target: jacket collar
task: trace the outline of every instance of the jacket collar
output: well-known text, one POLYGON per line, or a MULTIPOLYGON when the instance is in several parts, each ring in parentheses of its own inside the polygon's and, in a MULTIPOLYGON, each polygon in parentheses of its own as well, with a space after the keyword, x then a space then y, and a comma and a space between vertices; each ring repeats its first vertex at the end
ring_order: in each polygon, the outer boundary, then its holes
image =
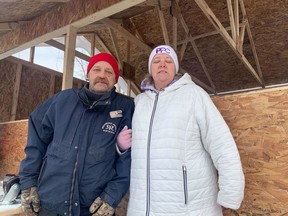
POLYGON ((182 76, 176 76, 174 80, 165 87, 164 89, 160 90, 160 91, 155 88, 154 83, 152 77, 148 77, 144 79, 141 83, 141 89, 145 91, 151 91, 157 93, 164 90, 172 90, 180 87, 181 86, 192 82, 191 77, 188 73, 186 73, 182 76))
POLYGON ((116 93, 115 90, 116 89, 114 86, 112 90, 106 93, 100 94, 96 94, 90 91, 89 88, 89 83, 79 90, 81 91, 78 92, 78 96, 81 102, 90 109, 92 109, 99 105, 110 105, 111 103, 112 98, 114 97, 116 93))

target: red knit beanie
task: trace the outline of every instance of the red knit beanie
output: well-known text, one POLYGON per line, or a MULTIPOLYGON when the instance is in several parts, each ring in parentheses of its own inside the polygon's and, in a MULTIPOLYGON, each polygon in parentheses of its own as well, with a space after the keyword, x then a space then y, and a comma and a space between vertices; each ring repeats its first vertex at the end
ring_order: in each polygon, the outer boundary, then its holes
POLYGON ((99 53, 90 58, 89 63, 87 67, 87 75, 86 73, 87 77, 89 72, 90 71, 94 64, 100 61, 105 61, 109 63, 112 67, 114 71, 116 80, 116 84, 118 82, 119 74, 120 74, 119 71, 118 64, 116 60, 111 54, 105 53, 99 53))

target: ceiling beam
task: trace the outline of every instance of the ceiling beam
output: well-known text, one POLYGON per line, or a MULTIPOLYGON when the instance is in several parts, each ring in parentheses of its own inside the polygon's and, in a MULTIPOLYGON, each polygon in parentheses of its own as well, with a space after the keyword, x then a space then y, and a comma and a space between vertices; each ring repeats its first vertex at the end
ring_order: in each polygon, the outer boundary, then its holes
MULTIPOLYGON (((182 40, 177 43, 178 45, 182 45, 183 43, 187 43, 192 40, 196 40, 210 36, 216 35, 221 33, 217 30, 214 31, 213 31, 205 33, 195 36, 191 36, 188 38, 186 38, 182 40)), ((245 30, 246 21, 245 23, 244 21, 238 26, 241 27, 243 30, 243 26, 245 30)), ((227 31, 230 31, 231 29, 230 25, 229 27, 225 27, 226 32, 227 31)))
POLYGON ((0 23, 0 32, 3 31, 7 31, 12 30, 19 26, 19 23, 15 22, 7 22, 5 23, 0 23))
POLYGON ((262 77, 261 79, 254 69, 249 62, 245 56, 236 49, 236 44, 227 32, 221 23, 217 18, 205 1, 206 0, 194 0, 206 16, 213 25, 219 32, 224 39, 232 49, 240 60, 241 60, 244 65, 256 80, 264 89, 265 85, 262 77))
POLYGON ((232 4, 231 0, 227 0, 227 5, 229 17, 231 29, 232 37, 233 40, 236 44, 236 28, 234 15, 233 10, 232 4))
POLYGON ((170 45, 168 33, 166 25, 164 16, 162 11, 158 3, 155 7, 156 7, 156 9, 160 22, 160 23, 162 30, 164 40, 165 44, 170 45))
POLYGON ((213 89, 209 86, 205 84, 205 83, 201 81, 197 78, 195 76, 191 75, 192 74, 188 72, 184 69, 182 67, 180 70, 185 73, 189 74, 194 82, 203 88, 212 93, 215 93, 214 89, 213 89))
POLYGON ((111 52, 104 42, 96 32, 95 35, 95 39, 106 52, 112 54, 111 52))
POLYGON ((247 28, 246 28, 250 42, 256 65, 259 75, 263 81, 264 83, 264 81, 263 77, 262 72, 259 61, 255 46, 251 31, 250 24, 249 24, 246 12, 243 0, 240 0, 240 4, 241 10, 245 20, 246 20, 247 28))
MULTIPOLYGON (((213 90, 212 92, 216 94, 216 90, 215 86, 213 82, 206 66, 198 48, 194 40, 190 40, 190 42, 197 57, 207 78, 213 90)), ((175 1, 175 4, 173 4, 178 14, 178 17, 183 27, 186 34, 186 38, 190 37, 191 34, 190 34, 188 25, 186 23, 183 16, 182 15, 180 8, 177 1, 175 1)))
POLYGON ((126 9, 136 5, 145 1, 146 0, 112 0, 108 1, 104 0, 95 2, 94 0, 73 0, 59 6, 57 10, 52 10, 36 18, 30 22, 26 23, 7 33, 1 36, 0 37, 0 60, 5 58, 25 49, 26 49, 67 33, 67 27, 70 25, 78 29, 85 26, 126 9))
MULTIPOLYGON (((48 40, 50 41, 46 41, 45 44, 52 46, 63 51, 64 53, 65 51, 65 45, 55 40, 48 40)), ((79 58, 88 62, 89 62, 90 56, 88 56, 76 50, 75 52, 75 56, 79 58)))
POLYGON ((145 52, 150 54, 150 53, 152 50, 152 48, 140 40, 128 31, 122 27, 116 22, 109 18, 105 18, 101 20, 101 21, 112 28, 124 37, 131 41, 133 43, 137 46, 145 51, 145 52))
POLYGON ((120 74, 122 77, 123 73, 123 61, 121 57, 121 54, 118 43, 117 41, 118 41, 116 36, 115 33, 112 28, 108 28, 112 43, 115 50, 116 56, 117 61, 118 59, 118 66, 122 74, 120 74))

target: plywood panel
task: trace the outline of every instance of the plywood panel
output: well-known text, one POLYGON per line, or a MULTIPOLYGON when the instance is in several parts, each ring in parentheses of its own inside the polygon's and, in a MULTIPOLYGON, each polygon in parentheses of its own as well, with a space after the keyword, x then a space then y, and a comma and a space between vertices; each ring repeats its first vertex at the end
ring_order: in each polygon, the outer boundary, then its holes
POLYGON ((240 210, 238 210, 238 214, 227 211, 227 215, 270 215, 277 216, 288 215, 288 116, 288 87, 266 90, 262 90, 246 93, 222 96, 212 97, 216 105, 224 117, 232 132, 240 152, 246 179, 245 198, 240 210))
POLYGON ((0 86, 0 122, 9 121, 12 107, 12 101, 13 97, 14 85, 15 81, 17 64, 12 63, 5 61, 0 61, 0 81, 1 79, 0 86))
POLYGON ((19 121, 8 123, 0 123, 0 175, 0 179, 3 179, 4 175, 8 173, 14 174, 18 174, 19 169, 20 161, 24 158, 25 154, 23 150, 27 140, 27 120, 23 120, 25 121, 19 121))

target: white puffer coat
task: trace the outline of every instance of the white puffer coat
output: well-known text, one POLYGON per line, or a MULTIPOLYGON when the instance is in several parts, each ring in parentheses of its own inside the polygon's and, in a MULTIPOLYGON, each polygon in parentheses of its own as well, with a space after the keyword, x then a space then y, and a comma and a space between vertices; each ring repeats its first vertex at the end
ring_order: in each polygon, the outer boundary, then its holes
POLYGON ((222 216, 221 205, 227 208, 236 209, 240 207, 244 194, 244 176, 238 151, 230 131, 224 120, 207 93, 193 82, 187 73, 176 82, 159 93, 151 91, 146 91, 135 98, 136 106, 132 122, 133 134, 130 197, 127 216, 222 216))

